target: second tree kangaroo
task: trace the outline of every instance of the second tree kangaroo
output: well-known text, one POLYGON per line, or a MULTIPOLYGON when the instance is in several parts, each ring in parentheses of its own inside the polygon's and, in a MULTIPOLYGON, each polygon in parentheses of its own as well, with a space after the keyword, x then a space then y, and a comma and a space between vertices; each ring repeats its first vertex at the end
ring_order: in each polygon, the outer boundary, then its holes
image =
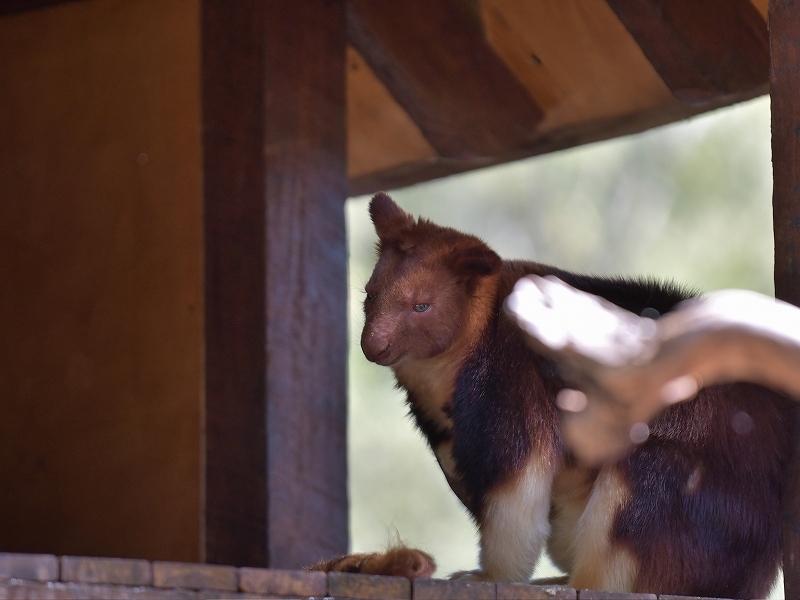
POLYGON ((381 192, 372 199, 369 210, 378 236, 378 261, 365 289, 365 323, 360 343, 368 360, 391 368, 420 430, 425 435, 450 485, 474 518, 480 533, 480 569, 461 576, 499 582, 527 582, 544 548, 576 588, 740 598, 764 597, 775 580, 781 560, 781 496, 784 471, 792 442, 793 402, 763 388, 745 383, 703 389, 694 400, 670 407, 650 424, 650 437, 624 458, 595 470, 577 466, 562 443, 555 395, 564 386, 549 363, 529 349, 502 305, 516 281, 527 274, 554 275, 580 290, 595 294, 639 315, 646 307, 664 313, 689 295, 679 289, 652 281, 588 277, 528 261, 504 261, 480 239, 408 214, 381 192), (732 418, 742 412, 751 417, 752 428, 732 427, 732 418))

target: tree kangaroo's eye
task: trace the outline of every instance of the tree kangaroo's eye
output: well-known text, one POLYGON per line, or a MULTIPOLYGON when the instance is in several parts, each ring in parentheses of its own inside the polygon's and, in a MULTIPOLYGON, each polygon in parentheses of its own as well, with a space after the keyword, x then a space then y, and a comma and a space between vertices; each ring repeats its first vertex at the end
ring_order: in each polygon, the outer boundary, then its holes
POLYGON ((371 294, 367 293, 366 296, 365 300, 367 301, 371 301, 374 300, 374 296, 371 294))
POLYGON ((415 304, 413 308, 414 312, 420 313, 424 312, 428 309, 430 305, 425 303, 418 303, 420 304, 415 304))

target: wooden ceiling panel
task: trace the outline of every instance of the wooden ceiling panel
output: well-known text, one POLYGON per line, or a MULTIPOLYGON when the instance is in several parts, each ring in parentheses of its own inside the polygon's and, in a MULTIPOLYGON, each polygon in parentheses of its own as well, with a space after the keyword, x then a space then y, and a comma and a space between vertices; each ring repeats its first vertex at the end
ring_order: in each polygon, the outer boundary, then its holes
POLYGON ((609 5, 635 39, 648 59, 677 98, 686 103, 705 102, 722 94, 738 93, 758 87, 768 81, 769 59, 768 32, 764 18, 749 0, 618 0, 607 0, 609 5))
POLYGON ((563 1, 559 0, 480 0, 486 35, 492 45, 545 110, 547 116, 539 128, 543 131, 596 119, 609 118, 653 108, 673 101, 670 92, 636 43, 604 0, 563 1))
POLYGON ((767 22, 768 16, 768 8, 769 0, 750 0, 756 8, 763 18, 765 22, 767 22))
POLYGON ((424 137, 417 126, 394 99, 355 49, 349 46, 347 52, 348 167, 348 176, 352 178, 414 162, 424 161, 436 157, 437 153, 424 137))
POLYGON ((444 157, 471 160, 485 158, 525 146, 534 136, 536 126, 542 118, 542 110, 507 66, 487 43, 478 19, 456 0, 438 0, 434 2, 420 2, 416 0, 396 0, 386 3, 369 0, 349 0, 347 14, 349 39, 398 102, 417 124, 428 141, 444 157))

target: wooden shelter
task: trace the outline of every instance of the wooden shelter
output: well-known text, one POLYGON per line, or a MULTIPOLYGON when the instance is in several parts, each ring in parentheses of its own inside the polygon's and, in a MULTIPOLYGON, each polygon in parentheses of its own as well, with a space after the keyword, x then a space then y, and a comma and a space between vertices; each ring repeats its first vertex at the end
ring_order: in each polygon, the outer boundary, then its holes
MULTIPOLYGON (((0 5, 0 307, 4 316, 0 339, 0 476, 0 550, 294 567, 347 548, 345 198, 638 131, 772 92, 775 169, 776 293, 800 304, 800 151, 800 7, 786 0, 758 0, 161 0, 5 0, 0 5)), ((793 488, 786 509, 786 582, 800 597, 800 490, 793 488)))

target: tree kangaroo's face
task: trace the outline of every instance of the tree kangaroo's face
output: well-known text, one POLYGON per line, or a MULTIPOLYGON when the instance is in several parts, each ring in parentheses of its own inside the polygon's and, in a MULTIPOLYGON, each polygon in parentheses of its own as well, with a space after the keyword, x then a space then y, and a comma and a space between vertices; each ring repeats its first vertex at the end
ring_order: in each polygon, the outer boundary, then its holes
POLYGON ((469 304, 481 279, 498 272, 503 261, 478 238, 421 219, 417 220, 397 206, 388 195, 379 192, 370 202, 370 214, 378 236, 378 262, 366 286, 365 321, 361 343, 365 355, 369 360, 385 366, 395 366, 405 358, 426 359, 441 353, 450 347, 464 329, 469 313, 469 304))
POLYGON ((393 366, 406 358, 422 359, 432 357, 446 350, 460 333, 468 299, 463 287, 451 272, 432 257, 427 257, 393 248, 385 248, 381 253, 377 264, 365 288, 366 296, 364 301, 365 323, 361 339, 362 350, 370 361, 386 366, 393 366))

